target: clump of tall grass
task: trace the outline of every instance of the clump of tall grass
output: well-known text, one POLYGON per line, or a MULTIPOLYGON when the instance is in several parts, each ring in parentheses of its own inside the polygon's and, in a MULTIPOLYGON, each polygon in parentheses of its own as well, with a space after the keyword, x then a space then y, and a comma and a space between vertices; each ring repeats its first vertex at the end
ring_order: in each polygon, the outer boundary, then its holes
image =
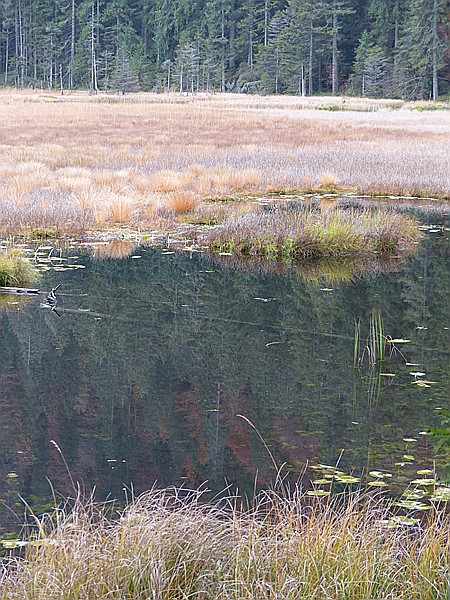
POLYGON ((0 286, 8 287, 25 286, 31 283, 36 278, 36 271, 30 262, 19 249, 12 248, 0 250, 0 286))
POLYGON ((170 209, 177 213, 181 213, 191 211, 199 205, 200 201, 200 197, 194 192, 187 190, 180 190, 169 193, 167 200, 167 204, 170 209))
POLYGON ((410 249, 421 237, 417 222, 411 217, 389 211, 374 210, 336 209, 331 211, 315 210, 307 206, 275 206, 270 210, 257 210, 243 216, 232 217, 224 221, 220 226, 206 234, 206 240, 213 250, 236 253, 251 256, 263 256, 276 259, 294 259, 355 256, 392 255, 400 251, 410 249))
POLYGON ((3 600, 54 600, 64 598, 75 600, 118 598, 128 599, 153 598, 168 600, 176 598, 233 599, 277 598, 281 600, 297 598, 358 600, 373 598, 394 598, 401 600, 416 598, 445 598, 449 592, 449 576, 450 526, 449 517, 432 508, 421 523, 413 519, 403 521, 392 517, 392 508, 373 498, 356 495, 340 499, 307 497, 296 491, 288 497, 266 492, 246 511, 236 497, 216 504, 202 503, 201 493, 176 491, 149 492, 133 503, 115 520, 109 520, 92 504, 82 505, 79 501, 69 515, 60 510, 52 521, 43 519, 39 524, 37 536, 25 548, 25 558, 12 557, 5 562, 0 584, 0 594, 3 600))

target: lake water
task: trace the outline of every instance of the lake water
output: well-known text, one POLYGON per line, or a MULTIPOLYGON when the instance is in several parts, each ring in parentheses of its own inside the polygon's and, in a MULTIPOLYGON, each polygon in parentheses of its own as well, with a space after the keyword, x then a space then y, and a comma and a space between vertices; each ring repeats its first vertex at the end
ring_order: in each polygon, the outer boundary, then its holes
POLYGON ((2 526, 7 529, 23 519, 24 508, 18 493, 38 511, 51 496, 51 486, 61 495, 73 494, 71 478, 87 492, 95 487, 98 498, 123 498, 157 485, 197 486, 205 482, 215 492, 229 485, 251 495, 254 486, 270 486, 276 475, 274 461, 293 482, 302 476, 306 486, 314 476, 309 467, 325 462, 357 475, 384 468, 393 474, 392 489, 407 484, 419 469, 433 467, 434 443, 424 432, 439 421, 439 407, 450 408, 450 248, 448 231, 435 215, 429 221, 441 225, 428 230, 421 251, 401 262, 397 260, 373 273, 360 272, 350 281, 339 281, 338 269, 330 270, 327 280, 310 266, 300 271, 284 268, 267 269, 244 263, 235 265, 229 256, 210 258, 201 254, 140 246, 127 258, 113 259, 97 248, 97 258, 81 248, 60 254, 42 248, 37 254, 46 269, 38 285, 46 292, 58 284, 58 314, 40 307, 41 298, 20 299, 8 296, 0 317, 0 489, 2 526), (398 351, 380 366, 354 369, 355 323, 360 322, 362 354, 373 313, 382 316, 384 336, 411 341, 394 343, 398 351), (70 476, 61 457, 51 440, 61 448, 70 476), (254 424, 264 442, 244 418, 254 424))

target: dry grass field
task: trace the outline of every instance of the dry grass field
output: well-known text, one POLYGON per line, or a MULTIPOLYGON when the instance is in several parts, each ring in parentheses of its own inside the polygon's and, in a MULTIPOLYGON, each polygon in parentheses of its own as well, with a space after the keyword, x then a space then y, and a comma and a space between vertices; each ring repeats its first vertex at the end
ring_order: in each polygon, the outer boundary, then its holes
POLYGON ((0 92, 0 229, 3 234, 44 228, 54 232, 79 233, 95 226, 123 223, 143 227, 154 226, 178 214, 194 210, 208 198, 293 190, 353 190, 360 193, 446 197, 450 196, 450 110, 416 110, 400 101, 382 101, 334 98, 265 97, 227 95, 191 96, 142 94, 121 96, 75 94, 64 96, 52 96, 37 92, 12 92, 0 92))

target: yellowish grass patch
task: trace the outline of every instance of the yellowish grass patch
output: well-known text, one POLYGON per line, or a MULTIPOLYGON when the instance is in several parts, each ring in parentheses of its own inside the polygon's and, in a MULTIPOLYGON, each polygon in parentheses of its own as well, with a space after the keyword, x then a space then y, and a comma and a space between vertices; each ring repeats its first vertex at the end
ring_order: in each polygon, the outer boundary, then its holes
POLYGON ((194 192, 186 190, 178 190, 180 191, 173 192, 168 195, 167 205, 168 205, 170 209, 178 213, 190 211, 194 209, 199 205, 200 199, 198 195, 194 192))

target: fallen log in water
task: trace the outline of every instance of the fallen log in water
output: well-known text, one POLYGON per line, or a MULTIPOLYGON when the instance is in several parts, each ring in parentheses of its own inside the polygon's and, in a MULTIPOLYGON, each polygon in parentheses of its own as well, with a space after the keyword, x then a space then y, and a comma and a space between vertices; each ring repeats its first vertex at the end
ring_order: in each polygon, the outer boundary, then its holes
POLYGON ((24 288, 16 287, 0 287, 0 293, 20 294, 31 295, 35 295, 39 293, 39 289, 24 288))

